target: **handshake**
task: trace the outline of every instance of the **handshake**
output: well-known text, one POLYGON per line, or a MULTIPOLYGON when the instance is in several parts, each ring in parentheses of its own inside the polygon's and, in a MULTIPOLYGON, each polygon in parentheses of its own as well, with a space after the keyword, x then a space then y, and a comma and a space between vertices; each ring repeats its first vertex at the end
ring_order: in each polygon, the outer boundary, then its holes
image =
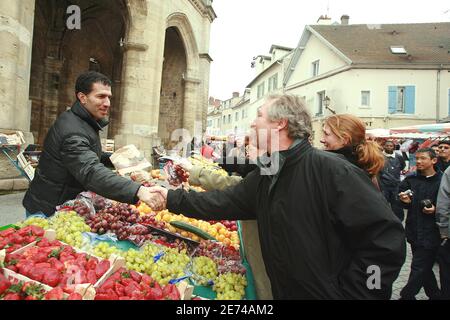
POLYGON ((164 188, 157 186, 147 187, 141 186, 138 191, 137 195, 139 199, 147 204, 152 210, 156 211, 160 211, 166 209, 167 200, 167 196, 168 190, 164 188))

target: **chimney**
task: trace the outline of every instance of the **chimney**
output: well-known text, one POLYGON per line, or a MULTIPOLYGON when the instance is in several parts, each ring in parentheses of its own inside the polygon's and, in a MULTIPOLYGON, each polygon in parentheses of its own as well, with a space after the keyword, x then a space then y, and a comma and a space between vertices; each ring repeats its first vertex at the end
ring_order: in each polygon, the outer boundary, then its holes
POLYGON ((232 95, 233 98, 238 98, 239 96, 239 92, 233 92, 232 95))
POLYGON ((341 25, 348 25, 349 23, 349 16, 347 15, 342 15, 341 18, 341 25))
POLYGON ((320 25, 331 25, 331 22, 332 24, 331 18, 326 15, 325 16, 321 15, 317 21, 317 24, 320 25))

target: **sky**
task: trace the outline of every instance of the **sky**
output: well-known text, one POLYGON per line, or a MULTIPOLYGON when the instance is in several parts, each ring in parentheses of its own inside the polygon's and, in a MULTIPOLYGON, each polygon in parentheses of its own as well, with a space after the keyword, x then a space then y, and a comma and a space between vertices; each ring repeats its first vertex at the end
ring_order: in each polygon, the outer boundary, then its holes
POLYGON ((213 60, 210 71, 210 96, 222 100, 230 99, 233 91, 237 91, 242 95, 245 88, 255 76, 255 70, 250 67, 252 58, 258 55, 269 55, 269 51, 272 44, 295 48, 306 24, 315 24, 320 16, 326 14, 334 21, 340 22, 340 17, 345 14, 350 16, 349 24, 415 23, 426 22, 450 22, 450 1, 446 0, 409 1, 403 0, 314 0, 307 1, 299 0, 213 0, 213 7, 217 17, 211 25, 210 44, 210 55, 213 60))

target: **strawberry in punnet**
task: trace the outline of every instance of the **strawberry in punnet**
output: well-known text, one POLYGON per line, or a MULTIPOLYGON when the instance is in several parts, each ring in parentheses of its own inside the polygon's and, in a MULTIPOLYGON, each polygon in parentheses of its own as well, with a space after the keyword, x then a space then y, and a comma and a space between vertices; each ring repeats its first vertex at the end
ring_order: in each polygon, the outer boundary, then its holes
POLYGON ((96 273, 94 270, 89 270, 87 273, 87 281, 92 284, 95 284, 97 282, 97 278, 96 273))
POLYGON ((42 238, 41 240, 37 242, 37 246, 40 247, 48 247, 49 245, 49 240, 46 238, 42 238))
POLYGON ((98 259, 95 257, 90 257, 86 265, 86 269, 89 270, 95 270, 96 267, 98 263, 98 259))
POLYGON ((138 273, 136 271, 130 270, 130 275, 133 280, 139 283, 140 281, 141 283, 142 276, 138 273))
POLYGON ((95 272, 98 278, 99 278, 109 270, 110 266, 110 262, 107 260, 101 260, 97 265, 95 269, 95 272))
POLYGON ((67 300, 82 300, 82 296, 78 293, 72 293, 68 296, 67 300))
POLYGON ((161 300, 163 297, 163 293, 162 289, 159 284, 155 281, 154 281, 150 287, 150 289, 146 296, 146 299, 149 300, 161 300))
POLYGON ((178 290, 176 286, 172 284, 168 284, 164 287, 163 292, 164 299, 169 300, 180 300, 180 295, 178 290))
POLYGON ((0 274, 0 296, 4 293, 5 293, 7 289, 11 286, 11 282, 2 274, 0 274))
POLYGON ((22 293, 27 296, 25 300, 42 300, 44 296, 45 291, 42 285, 30 282, 26 282, 22 287, 22 293))
POLYGON ((105 293, 101 294, 96 294, 94 301, 95 300, 119 300, 119 296, 111 289, 109 291, 108 289, 105 293))
POLYGON ((118 296, 121 297, 119 296, 123 296, 127 295, 125 293, 125 286, 118 282, 115 282, 114 285, 114 289, 118 296))
POLYGON ((44 298, 46 299, 44 300, 63 300, 64 296, 64 293, 61 287, 57 287, 53 289, 45 294, 44 298))
POLYGON ((44 274, 43 272, 42 282, 52 287, 56 287, 60 282, 62 277, 60 273, 57 270, 49 268, 44 268, 44 274))
POLYGON ((0 232, 0 237, 4 238, 8 237, 16 232, 13 228, 11 228, 1 231, 0 232))
POLYGON ((38 226, 30 225, 32 234, 33 235, 37 237, 41 237, 44 236, 45 230, 42 228, 38 226))
POLYGON ((55 258, 54 259, 53 257, 48 260, 48 263, 50 263, 51 267, 52 268, 56 270, 61 273, 63 273, 65 269, 65 265, 61 262, 55 258))
POLYGON ((125 295, 129 296, 133 296, 134 291, 141 292, 140 286, 137 283, 133 281, 125 285, 125 295))
POLYGON ((102 284, 100 289, 106 290, 110 289, 114 289, 116 283, 120 283, 115 281, 114 280, 110 278, 108 279, 102 284))
POLYGON ((22 300, 20 295, 17 293, 7 293, 3 298, 3 300, 22 300))

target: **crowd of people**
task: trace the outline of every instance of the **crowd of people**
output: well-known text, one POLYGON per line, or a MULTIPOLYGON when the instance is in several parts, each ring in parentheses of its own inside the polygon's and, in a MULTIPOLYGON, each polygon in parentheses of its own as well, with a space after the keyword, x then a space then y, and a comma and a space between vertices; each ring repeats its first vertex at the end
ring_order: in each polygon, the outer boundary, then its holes
POLYGON ((101 151, 98 133, 106 124, 105 120, 110 108, 111 80, 96 72, 87 72, 78 78, 75 89, 76 101, 71 109, 59 116, 45 139, 44 150, 33 180, 23 202, 27 215, 37 213, 52 214, 55 207, 73 198, 82 190, 90 190, 114 200, 135 204, 139 199, 155 210, 165 209, 203 220, 244 220, 243 235, 255 277, 256 290, 261 299, 390 299, 393 285, 406 258, 406 240, 411 246, 413 256, 408 283, 401 293, 402 299, 413 299, 422 286, 430 299, 449 299, 449 269, 450 245, 447 241, 450 204, 450 141, 440 141, 437 154, 432 148, 418 148, 414 154, 416 170, 403 177, 406 157, 397 152, 395 141, 386 141, 381 144, 366 138, 364 122, 352 115, 332 115, 324 120, 322 136, 323 150, 312 145, 312 120, 303 100, 291 95, 271 95, 259 109, 252 125, 252 135, 238 142, 230 140, 219 153, 206 141, 192 141, 189 148, 198 149, 207 158, 218 160, 230 176, 221 176, 205 168, 180 163, 190 174, 191 183, 202 185, 207 192, 187 192, 183 189, 169 190, 159 186, 148 187, 116 175, 106 167, 109 163, 101 151), (440 289, 431 269, 437 260, 440 268, 440 289), (403 227, 404 210, 408 210, 403 227))

